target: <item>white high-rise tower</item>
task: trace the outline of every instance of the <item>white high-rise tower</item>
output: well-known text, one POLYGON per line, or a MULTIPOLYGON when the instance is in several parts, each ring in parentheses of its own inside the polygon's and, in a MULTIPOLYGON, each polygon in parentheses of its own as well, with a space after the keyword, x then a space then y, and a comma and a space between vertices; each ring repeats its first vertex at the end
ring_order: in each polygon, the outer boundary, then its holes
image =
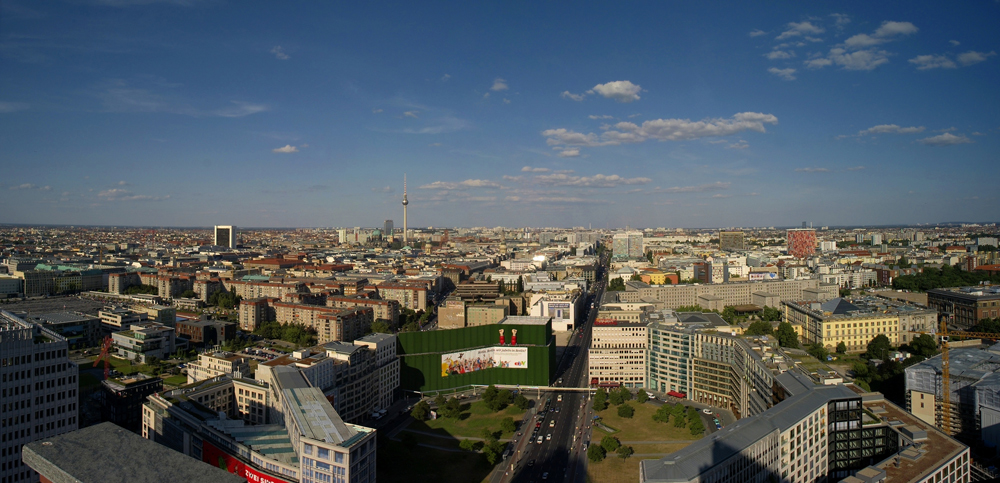
POLYGON ((407 226, 407 207, 408 203, 406 185, 406 176, 404 173, 404 192, 402 201, 403 209, 403 245, 406 245, 408 241, 407 226))

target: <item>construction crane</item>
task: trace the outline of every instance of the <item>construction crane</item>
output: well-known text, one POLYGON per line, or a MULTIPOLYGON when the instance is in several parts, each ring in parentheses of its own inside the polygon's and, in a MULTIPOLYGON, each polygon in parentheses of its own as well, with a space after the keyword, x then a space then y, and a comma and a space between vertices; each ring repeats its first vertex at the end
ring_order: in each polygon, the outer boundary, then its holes
MULTIPOLYGON (((942 354, 942 416, 941 429, 950 435, 954 435, 955 431, 952 425, 951 412, 950 381, 949 353, 948 348, 949 338, 948 323, 953 320, 953 313, 944 313, 940 318, 940 327, 939 332, 942 354)), ((960 331, 950 333, 954 336, 995 340, 1000 339, 1000 334, 996 333, 972 332, 960 331)))
POLYGON ((108 379, 110 372, 110 351, 112 344, 112 339, 109 335, 103 341, 100 355, 95 359, 93 367, 97 367, 98 363, 103 360, 104 364, 104 375, 105 379, 108 379))

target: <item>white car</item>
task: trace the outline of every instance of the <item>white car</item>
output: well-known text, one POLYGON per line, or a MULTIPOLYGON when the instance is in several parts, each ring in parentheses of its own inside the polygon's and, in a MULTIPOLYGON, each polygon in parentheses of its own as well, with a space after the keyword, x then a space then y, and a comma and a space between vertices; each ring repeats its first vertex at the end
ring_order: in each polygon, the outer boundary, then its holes
POLYGON ((708 408, 701 409, 704 414, 711 415, 713 414, 712 410, 708 408))

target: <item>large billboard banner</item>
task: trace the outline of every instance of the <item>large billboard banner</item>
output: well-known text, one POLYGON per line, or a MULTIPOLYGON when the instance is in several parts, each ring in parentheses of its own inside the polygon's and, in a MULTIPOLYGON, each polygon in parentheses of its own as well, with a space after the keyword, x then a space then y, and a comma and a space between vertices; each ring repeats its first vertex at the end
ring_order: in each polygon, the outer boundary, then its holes
POLYGON ((442 354, 441 361, 442 377, 463 374, 491 368, 513 368, 526 369, 528 361, 528 349, 524 347, 486 347, 488 348, 473 349, 457 352, 442 354))

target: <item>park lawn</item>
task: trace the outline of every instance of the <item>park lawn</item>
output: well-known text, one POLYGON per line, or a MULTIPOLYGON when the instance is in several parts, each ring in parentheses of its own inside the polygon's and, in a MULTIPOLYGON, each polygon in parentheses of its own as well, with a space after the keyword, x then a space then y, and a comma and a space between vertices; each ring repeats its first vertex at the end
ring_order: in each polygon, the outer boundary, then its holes
MULTIPOLYGON (((411 429, 433 432, 447 436, 481 438, 483 428, 488 428, 495 432, 500 430, 500 421, 507 417, 512 417, 516 424, 520 424, 525 411, 509 405, 505 410, 495 413, 488 409, 482 401, 477 401, 471 404, 463 404, 463 411, 461 417, 456 419, 440 417, 436 420, 416 421, 410 425, 411 429)), ((505 432, 500 438, 508 437, 513 433, 505 432)))
POLYGON ((400 439, 404 434, 408 434, 414 437, 419 443, 452 449, 460 449, 460 439, 451 436, 445 437, 437 437, 415 432, 407 429, 405 429, 399 435, 400 439))
MULTIPOLYGON (((482 454, 471 452, 452 452, 436 450, 419 446, 408 450, 401 442, 387 440, 378 448, 377 471, 377 480, 381 483, 411 483, 415 481, 432 481, 438 483, 476 483, 486 481, 492 469, 482 454)), ((639 478, 637 473, 633 482, 639 478)))
MULTIPOLYGON (((137 372, 142 372, 147 374, 151 374, 152 368, 146 365, 142 364, 135 365, 130 361, 113 357, 109 357, 108 360, 112 368, 125 374, 129 374, 137 372)), ((92 367, 93 363, 92 362, 88 364, 82 365, 82 367, 92 367)), ((103 361, 96 366, 99 368, 103 368, 103 361)), ((97 356, 89 358, 91 361, 95 360, 97 356)))
POLYGON ((639 481, 640 465, 641 458, 631 457, 624 461, 620 458, 613 454, 609 454, 601 463, 587 462, 587 483, 632 483, 639 481))
MULTIPOLYGON (((598 413, 601 417, 604 424, 619 431, 612 434, 621 441, 657 441, 680 440, 699 440, 703 435, 691 435, 689 430, 686 426, 681 428, 674 427, 673 422, 664 423, 653 421, 652 418, 659 406, 648 404, 641 404, 633 401, 629 403, 636 410, 632 419, 620 418, 617 413, 617 406, 610 405, 607 409, 598 413)), ((610 434, 594 426, 592 433, 592 441, 599 443, 603 436, 610 434)))

